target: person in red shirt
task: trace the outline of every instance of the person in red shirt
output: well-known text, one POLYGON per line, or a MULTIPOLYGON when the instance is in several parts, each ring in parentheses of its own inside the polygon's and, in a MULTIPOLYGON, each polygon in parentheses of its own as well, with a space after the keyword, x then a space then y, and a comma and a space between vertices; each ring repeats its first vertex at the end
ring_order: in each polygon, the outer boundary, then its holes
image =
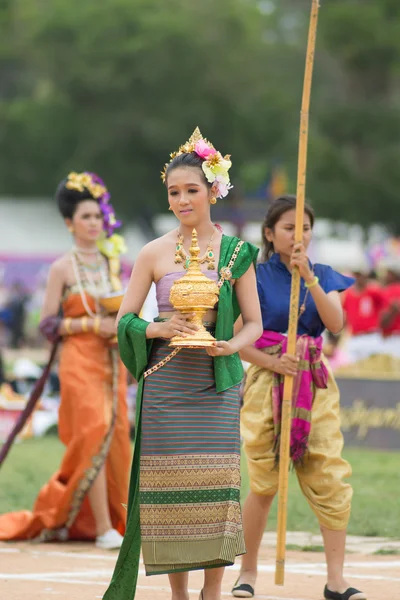
POLYGON ((385 262, 387 270, 386 275, 386 285, 384 292, 386 304, 385 308, 380 317, 380 325, 384 341, 384 352, 400 358, 400 259, 385 262))
POLYGON ((386 304, 384 290, 376 283, 369 280, 368 276, 364 270, 360 270, 353 273, 356 280, 354 286, 346 291, 343 304, 346 316, 347 325, 351 334, 347 349, 349 356, 351 362, 356 362, 374 354, 378 354, 382 352, 382 337, 380 331, 380 316, 386 304))

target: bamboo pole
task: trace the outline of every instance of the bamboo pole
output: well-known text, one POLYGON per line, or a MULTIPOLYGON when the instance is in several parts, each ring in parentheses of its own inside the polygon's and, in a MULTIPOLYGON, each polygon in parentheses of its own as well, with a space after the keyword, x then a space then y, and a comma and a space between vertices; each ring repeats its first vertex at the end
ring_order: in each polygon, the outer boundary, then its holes
MULTIPOLYGON (((290 457, 290 442, 293 384, 293 377, 285 376, 282 409, 279 474, 278 505, 277 541, 275 580, 276 585, 284 585, 286 539, 288 484, 290 457)), ((311 16, 310 22, 303 91, 300 127, 296 203, 295 242, 302 242, 303 235, 307 155, 310 98, 318 19, 319 0, 312 0, 311 16)), ((299 308, 300 278, 299 269, 294 267, 292 273, 287 352, 295 356, 296 350, 297 329, 299 308)))

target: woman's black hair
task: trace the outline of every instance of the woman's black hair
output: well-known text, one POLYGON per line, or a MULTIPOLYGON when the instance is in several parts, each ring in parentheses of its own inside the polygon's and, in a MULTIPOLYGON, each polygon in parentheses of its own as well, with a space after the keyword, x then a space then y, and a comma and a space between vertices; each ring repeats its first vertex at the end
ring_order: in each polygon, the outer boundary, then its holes
MULTIPOLYGON (((262 253, 262 260, 265 262, 270 259, 274 252, 274 248, 273 243, 268 241, 265 235, 265 229, 267 228, 273 231, 276 224, 280 219, 283 214, 296 208, 296 196, 292 195, 284 195, 274 200, 270 205, 267 211, 262 227, 262 244, 263 248, 262 253)), ((305 213, 309 216, 311 228, 313 228, 315 217, 314 212, 310 205, 305 204, 305 213)))
POLYGON ((212 183, 208 182, 202 169, 202 165, 204 160, 194 152, 189 153, 183 153, 174 157, 167 167, 166 172, 166 182, 170 172, 175 169, 181 167, 189 167, 198 168, 200 171, 205 184, 210 188, 212 187, 212 183))
POLYGON ((85 188, 82 192, 75 190, 68 189, 66 186, 67 178, 61 181, 57 188, 55 197, 58 205, 59 210, 64 219, 72 219, 79 203, 85 200, 93 200, 99 203, 99 200, 93 197, 91 193, 85 188))

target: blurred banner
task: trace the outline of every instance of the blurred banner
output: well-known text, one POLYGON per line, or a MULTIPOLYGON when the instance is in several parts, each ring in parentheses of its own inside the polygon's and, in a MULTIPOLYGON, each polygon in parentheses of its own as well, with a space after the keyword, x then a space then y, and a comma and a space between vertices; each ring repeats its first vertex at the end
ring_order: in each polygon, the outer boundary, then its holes
POLYGON ((398 380, 370 379, 360 379, 340 377, 336 378, 341 394, 341 414, 342 428, 346 446, 356 446, 380 449, 400 450, 400 373, 398 380))

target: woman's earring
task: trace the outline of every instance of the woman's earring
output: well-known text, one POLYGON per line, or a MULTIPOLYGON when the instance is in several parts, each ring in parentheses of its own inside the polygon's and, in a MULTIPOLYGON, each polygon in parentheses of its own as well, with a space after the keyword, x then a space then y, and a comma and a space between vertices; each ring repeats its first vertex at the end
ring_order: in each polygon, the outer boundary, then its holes
POLYGON ((72 225, 67 227, 69 228, 68 229, 70 233, 74 233, 74 229, 72 225))
POLYGON ((170 205, 168 208, 169 211, 172 211, 172 207, 170 205))
POLYGON ((211 197, 210 200, 210 204, 216 204, 217 202, 217 201, 216 197, 211 197))

